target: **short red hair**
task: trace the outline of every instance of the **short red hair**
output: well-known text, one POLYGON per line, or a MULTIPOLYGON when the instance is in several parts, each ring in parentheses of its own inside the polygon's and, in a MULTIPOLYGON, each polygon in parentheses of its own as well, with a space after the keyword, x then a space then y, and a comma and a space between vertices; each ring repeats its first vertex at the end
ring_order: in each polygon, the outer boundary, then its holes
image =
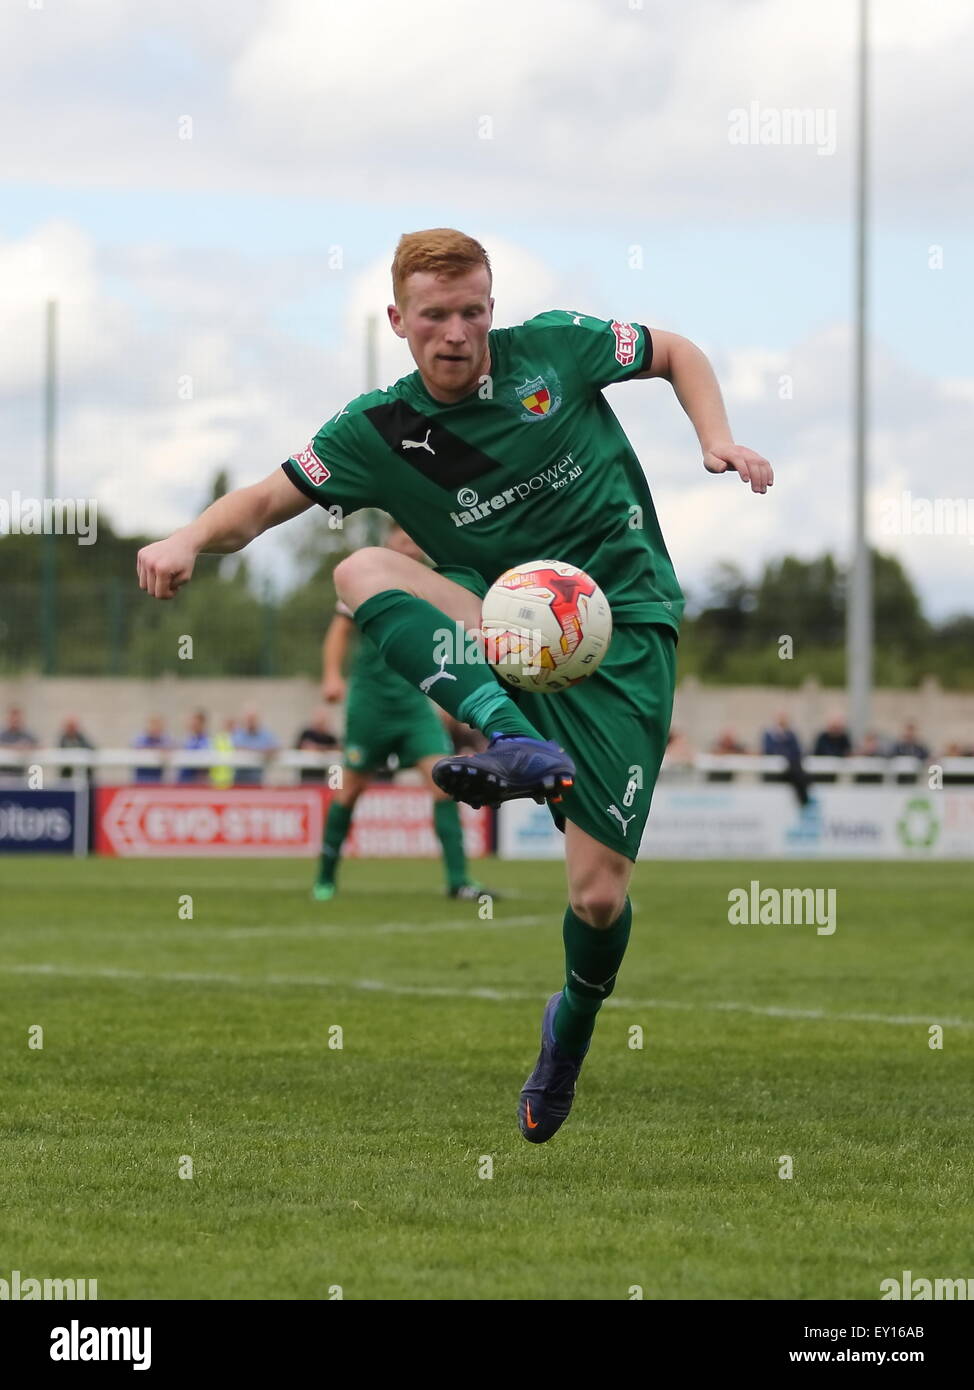
POLYGON ((491 267, 487 252, 478 241, 454 229, 439 228, 404 234, 400 237, 392 265, 393 292, 396 303, 400 304, 406 280, 414 273, 430 273, 453 279, 483 265, 492 279, 491 267))

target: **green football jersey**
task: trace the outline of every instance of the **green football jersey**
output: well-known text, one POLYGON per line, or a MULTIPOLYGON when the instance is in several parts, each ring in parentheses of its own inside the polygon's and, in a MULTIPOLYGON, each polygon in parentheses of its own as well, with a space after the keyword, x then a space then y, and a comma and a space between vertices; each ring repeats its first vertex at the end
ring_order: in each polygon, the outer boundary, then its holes
POLYGON ((489 332, 490 372, 467 398, 446 405, 431 398, 417 370, 387 389, 358 396, 321 428, 309 445, 282 465, 293 483, 314 501, 346 515, 368 505, 388 511, 437 565, 473 568, 489 586, 507 568, 538 559, 566 560, 588 572, 604 590, 616 621, 665 623, 677 629, 685 605, 660 530, 648 484, 628 438, 602 394, 604 386, 631 378, 651 365, 652 337, 645 327, 555 309, 517 326, 489 332))

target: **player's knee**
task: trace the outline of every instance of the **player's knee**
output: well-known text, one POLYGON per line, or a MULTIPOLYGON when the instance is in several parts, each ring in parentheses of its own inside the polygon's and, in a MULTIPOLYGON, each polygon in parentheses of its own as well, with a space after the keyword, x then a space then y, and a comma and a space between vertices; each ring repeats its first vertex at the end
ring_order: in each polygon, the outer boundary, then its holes
POLYGON ((356 551, 338 563, 334 571, 333 577, 338 597, 353 610, 368 598, 389 585, 387 575, 390 552, 385 547, 367 546, 356 551))
POLYGON ((611 883, 594 883, 572 893, 571 906, 574 913, 589 925, 597 929, 604 929, 613 925, 621 915, 625 906, 626 893, 611 883))

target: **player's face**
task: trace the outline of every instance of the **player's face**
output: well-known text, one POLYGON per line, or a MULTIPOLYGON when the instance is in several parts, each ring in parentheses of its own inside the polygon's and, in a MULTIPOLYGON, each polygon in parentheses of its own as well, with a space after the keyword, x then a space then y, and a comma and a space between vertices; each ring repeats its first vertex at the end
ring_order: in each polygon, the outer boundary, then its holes
POLYGON ((490 276, 484 266, 452 279, 426 272, 412 274, 405 283, 400 304, 388 307, 390 322, 397 335, 406 340, 428 391, 437 400, 448 403, 461 399, 476 389, 482 376, 489 372, 489 351, 487 337, 492 321, 493 301, 490 295, 490 276))

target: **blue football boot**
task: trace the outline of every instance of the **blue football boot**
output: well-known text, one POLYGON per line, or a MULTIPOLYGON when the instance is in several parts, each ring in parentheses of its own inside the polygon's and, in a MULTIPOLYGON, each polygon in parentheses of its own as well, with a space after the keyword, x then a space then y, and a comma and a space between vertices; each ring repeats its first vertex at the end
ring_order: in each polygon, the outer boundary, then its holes
POLYGON ((580 1057, 563 1052, 555 1040, 553 1029, 555 1013, 562 996, 561 990, 549 999, 542 1019, 542 1047, 536 1066, 522 1088, 519 1103, 519 1125, 525 1139, 533 1143, 543 1143, 552 1137, 568 1117, 574 1100, 576 1081, 589 1046, 580 1057))
POLYGON ((540 803, 561 801, 563 791, 573 785, 575 769, 572 759, 554 743, 523 736, 499 734, 491 738, 488 748, 479 754, 449 756, 438 761, 432 769, 433 781, 454 800, 464 802, 476 807, 498 805, 509 800, 531 797, 540 803))

